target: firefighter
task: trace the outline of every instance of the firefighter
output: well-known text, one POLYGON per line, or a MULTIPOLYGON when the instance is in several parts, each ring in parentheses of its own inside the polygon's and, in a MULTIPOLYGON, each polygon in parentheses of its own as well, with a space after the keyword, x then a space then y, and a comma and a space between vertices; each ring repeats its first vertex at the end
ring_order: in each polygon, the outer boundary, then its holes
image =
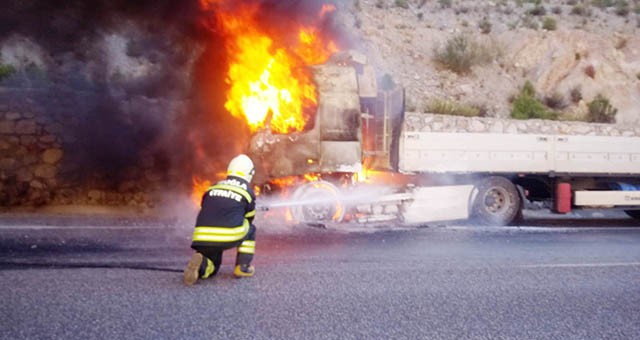
POLYGON ((248 156, 241 154, 232 159, 228 166, 226 179, 219 182, 208 189, 203 196, 200 211, 197 217, 191 248, 195 250, 184 271, 183 280, 186 285, 192 285, 199 279, 206 279, 215 275, 219 271, 222 260, 223 251, 229 249, 237 247, 236 265, 234 271, 236 277, 252 277, 255 270, 251 263, 255 250, 255 242, 256 228, 252 223, 256 212, 255 207, 255 195, 250 185, 255 171, 253 163, 248 156))

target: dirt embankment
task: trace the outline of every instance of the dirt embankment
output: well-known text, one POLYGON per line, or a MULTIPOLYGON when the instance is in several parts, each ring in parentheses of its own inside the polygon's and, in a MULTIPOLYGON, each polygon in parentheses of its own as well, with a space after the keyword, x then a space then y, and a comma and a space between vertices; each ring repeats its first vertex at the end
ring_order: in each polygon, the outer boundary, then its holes
POLYGON ((555 96, 562 99, 564 116, 579 119, 587 110, 587 104, 598 94, 605 96, 618 111, 616 119, 618 124, 640 123, 640 16, 640 2, 628 0, 627 7, 599 7, 588 1, 545 1, 538 5, 525 1, 370 1, 355 1, 347 6, 345 21, 362 39, 358 47, 367 51, 371 60, 381 72, 390 74, 407 89, 407 104, 417 111, 424 111, 431 101, 443 99, 485 106, 490 116, 507 117, 511 106, 509 101, 519 90, 527 80, 533 83, 539 96, 555 96), (454 73, 435 62, 433 57, 436 49, 443 47, 450 38, 462 35, 493 55, 490 61, 473 66, 470 73, 462 75, 454 73))

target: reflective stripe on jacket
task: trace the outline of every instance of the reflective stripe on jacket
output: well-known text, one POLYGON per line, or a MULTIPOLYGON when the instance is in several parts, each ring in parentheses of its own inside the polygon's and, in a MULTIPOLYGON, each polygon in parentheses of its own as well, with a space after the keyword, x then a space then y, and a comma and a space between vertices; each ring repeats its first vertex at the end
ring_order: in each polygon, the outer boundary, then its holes
POLYGON ((210 190, 219 189, 231 191, 241 195, 246 199, 249 204, 251 204, 253 200, 249 192, 248 191, 236 186, 224 184, 217 184, 207 189, 210 190))
POLYGON ((245 218, 243 225, 236 227, 227 227, 205 226, 196 226, 193 236, 193 242, 210 242, 223 243, 236 242, 242 240, 247 234, 249 230, 249 221, 245 218))

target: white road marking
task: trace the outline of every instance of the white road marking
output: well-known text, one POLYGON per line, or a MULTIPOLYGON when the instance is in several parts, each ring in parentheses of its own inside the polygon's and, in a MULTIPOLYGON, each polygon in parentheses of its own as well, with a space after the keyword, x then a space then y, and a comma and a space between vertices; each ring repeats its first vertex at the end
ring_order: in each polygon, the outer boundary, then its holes
POLYGON ((156 226, 32 226, 27 225, 23 226, 0 226, 0 230, 100 230, 137 230, 141 229, 145 230, 156 229, 169 229, 168 227, 156 226))
POLYGON ((446 225, 441 228, 453 230, 472 231, 501 232, 508 232, 543 233, 569 233, 573 232, 577 233, 587 231, 640 231, 640 228, 636 227, 628 227, 624 226, 620 227, 574 227, 566 227, 548 226, 544 227, 536 226, 491 226, 459 225, 446 225))
POLYGON ((611 263, 569 263, 547 264, 539 264, 525 265, 519 266, 525 268, 578 268, 601 267, 631 267, 640 266, 640 262, 622 262, 616 263, 615 261, 611 263))

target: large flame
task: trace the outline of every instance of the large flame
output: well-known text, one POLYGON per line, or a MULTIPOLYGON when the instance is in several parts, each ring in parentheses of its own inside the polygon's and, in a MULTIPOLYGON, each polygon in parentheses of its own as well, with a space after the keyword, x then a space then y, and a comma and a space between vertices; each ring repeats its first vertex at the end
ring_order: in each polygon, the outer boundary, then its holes
MULTIPOLYGON (((317 91, 308 66, 325 62, 329 56, 338 50, 335 43, 322 35, 319 29, 309 24, 297 24, 286 34, 294 34, 295 42, 290 44, 291 38, 287 36, 269 36, 257 22, 259 8, 255 3, 231 6, 217 6, 233 0, 200 0, 204 9, 213 9, 226 39, 225 48, 229 64, 226 81, 230 87, 225 105, 226 109, 234 116, 244 118, 252 132, 267 126, 275 133, 287 133, 304 130, 317 108, 317 91)), ((318 16, 318 23, 326 14, 335 10, 334 5, 324 5, 318 16)))
MULTIPOLYGON (((226 97, 225 108, 234 116, 244 119, 252 133, 267 127, 274 133, 290 133, 296 131, 303 131, 314 117, 318 103, 318 95, 309 66, 324 63, 338 48, 335 42, 324 34, 321 27, 327 16, 336 10, 336 6, 329 4, 323 5, 313 18, 305 18, 298 21, 283 17, 284 26, 289 25, 284 32, 266 28, 272 26, 259 21, 263 16, 258 1, 212 0, 199 0, 201 8, 211 14, 217 25, 211 28, 222 35, 228 64, 226 79, 229 89, 226 97)), ((202 195, 212 183, 208 180, 193 177, 192 201, 199 206, 202 195)), ((313 181, 318 179, 318 175, 310 174, 304 180, 313 181)), ((286 184, 287 179, 283 179, 279 186, 283 187, 294 184, 286 184)))

